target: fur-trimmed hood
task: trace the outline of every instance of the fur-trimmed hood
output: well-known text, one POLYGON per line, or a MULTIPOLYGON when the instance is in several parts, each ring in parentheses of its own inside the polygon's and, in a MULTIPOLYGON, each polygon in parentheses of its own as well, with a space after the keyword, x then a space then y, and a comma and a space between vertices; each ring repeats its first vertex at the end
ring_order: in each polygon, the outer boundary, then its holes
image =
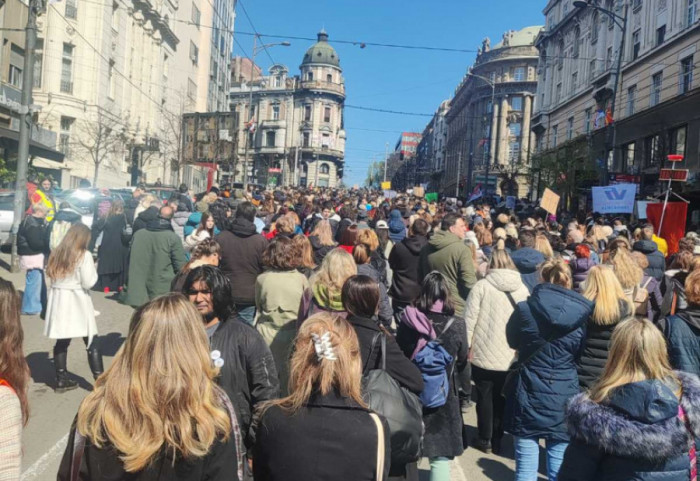
MULTIPOLYGON (((585 392, 576 396, 569 403, 567 414, 567 421, 569 433, 571 437, 601 450, 610 455, 635 458, 653 461, 660 461, 681 455, 688 451, 688 434, 685 426, 678 417, 678 401, 673 391, 673 386, 660 381, 643 381, 626 385, 616 389, 605 404, 593 403, 585 392)), ((687 414, 691 427, 695 433, 700 433, 700 379, 693 374, 675 372, 682 384, 682 394, 680 402, 687 414)))

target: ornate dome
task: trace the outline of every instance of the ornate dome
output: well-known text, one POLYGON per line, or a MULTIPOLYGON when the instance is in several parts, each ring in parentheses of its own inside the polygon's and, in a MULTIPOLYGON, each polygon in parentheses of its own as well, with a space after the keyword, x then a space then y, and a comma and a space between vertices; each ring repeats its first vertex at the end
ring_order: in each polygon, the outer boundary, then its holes
POLYGON ((318 33, 318 42, 309 48, 305 54, 303 59, 302 66, 316 64, 320 64, 331 65, 340 68, 339 58, 337 53, 333 47, 328 42, 328 33, 324 30, 318 33))

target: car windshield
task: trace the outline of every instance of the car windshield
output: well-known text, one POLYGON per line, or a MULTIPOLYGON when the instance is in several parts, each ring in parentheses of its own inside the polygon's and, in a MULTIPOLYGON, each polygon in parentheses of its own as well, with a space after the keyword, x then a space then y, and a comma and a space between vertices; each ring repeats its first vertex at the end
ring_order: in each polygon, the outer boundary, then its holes
POLYGON ((14 211, 14 194, 0 194, 0 211, 14 211))

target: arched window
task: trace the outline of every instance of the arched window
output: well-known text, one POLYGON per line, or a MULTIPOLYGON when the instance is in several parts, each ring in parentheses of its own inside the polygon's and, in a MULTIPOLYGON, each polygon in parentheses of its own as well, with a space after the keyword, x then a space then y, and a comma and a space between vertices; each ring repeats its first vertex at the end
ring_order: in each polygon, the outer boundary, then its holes
POLYGON ((330 168, 328 164, 324 163, 319 166, 319 173, 321 174, 328 175, 330 172, 330 168))
POLYGON ((327 73, 326 78, 327 83, 331 83, 333 82, 333 78, 332 74, 328 74, 327 73))
POLYGON ((307 80, 309 81, 313 81, 314 78, 312 70, 311 72, 310 70, 307 74, 307 80))

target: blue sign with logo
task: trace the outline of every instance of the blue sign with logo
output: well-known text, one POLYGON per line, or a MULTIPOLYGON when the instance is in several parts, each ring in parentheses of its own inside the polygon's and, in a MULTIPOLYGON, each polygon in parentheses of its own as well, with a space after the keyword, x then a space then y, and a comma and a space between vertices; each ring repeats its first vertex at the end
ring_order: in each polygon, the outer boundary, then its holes
POLYGON ((634 205, 637 188, 637 184, 617 184, 604 187, 592 187, 593 211, 601 214, 614 213, 632 213, 634 209, 634 205))

